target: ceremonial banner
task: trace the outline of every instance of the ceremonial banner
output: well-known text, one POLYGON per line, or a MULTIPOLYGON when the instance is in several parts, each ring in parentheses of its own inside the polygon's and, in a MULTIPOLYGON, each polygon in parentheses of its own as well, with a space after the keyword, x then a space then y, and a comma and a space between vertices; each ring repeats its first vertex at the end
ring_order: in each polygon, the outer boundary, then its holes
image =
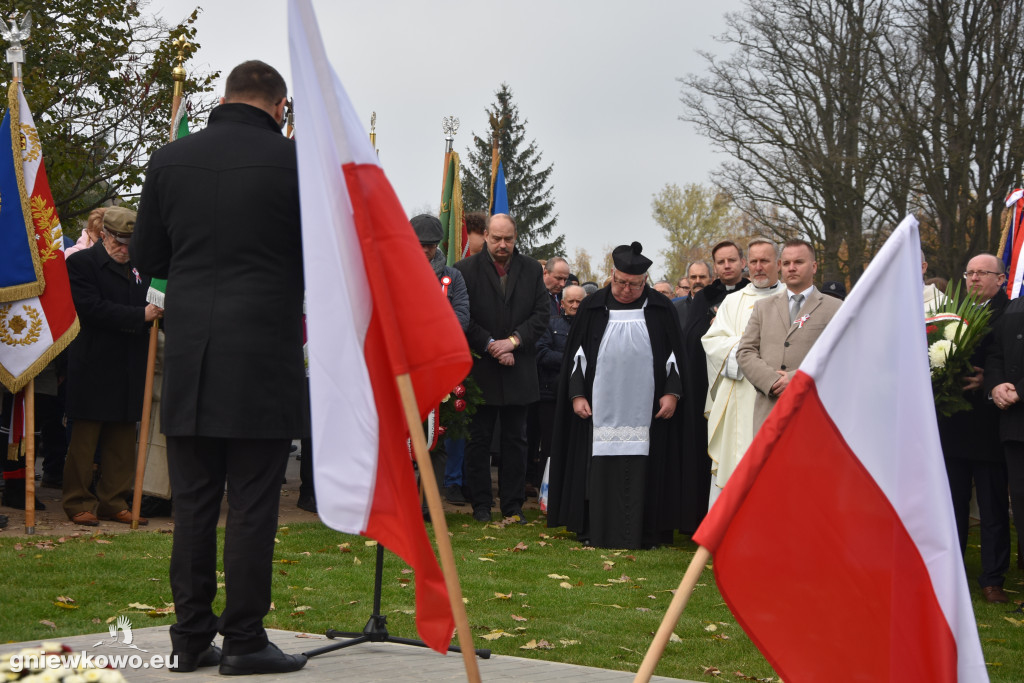
POLYGON ((446 171, 441 202, 440 219, 444 234, 440 247, 446 255, 448 267, 468 255, 468 234, 464 218, 463 209, 462 189, 460 177, 460 161, 457 153, 452 152, 447 155, 446 171))
POLYGON ((327 60, 310 0, 289 0, 289 26, 292 73, 301 133, 297 138, 307 309, 314 473, 320 519, 333 528, 374 538, 416 569, 416 624, 421 638, 433 649, 445 653, 454 630, 454 621, 443 576, 426 532, 406 441, 409 435, 395 377, 410 374, 421 419, 470 371, 471 360, 462 330, 433 273, 346 93, 327 60))
POLYGON ((509 214, 509 208, 505 176, 502 162, 495 156, 495 161, 492 165, 491 202, 489 215, 502 214, 509 214))
POLYGON ((1020 295, 1022 284, 1024 280, 1024 256, 1022 252, 1024 248, 1024 230, 1021 225, 1021 220, 1024 215, 1024 190, 1016 189, 1006 198, 1005 203, 1010 215, 1009 227, 1005 237, 1005 245, 1002 251, 1002 258, 1006 271, 1007 277, 1006 290, 1009 298, 1013 299, 1020 295))
POLYGON ((693 539, 713 553, 716 582, 738 622, 784 681, 986 681, 987 677, 959 547, 932 399, 920 277, 920 246, 917 221, 909 215, 879 252, 795 374, 693 539))
MULTIPOLYGON (((14 82, 9 93, 9 108, 0 127, 9 137, 0 138, 3 162, 0 166, 0 215, 4 216, 4 230, 8 224, 19 223, 23 232, 27 224, 33 231, 31 250, 42 265, 44 288, 39 295, 0 302, 0 382, 12 393, 21 389, 68 345, 78 332, 79 326, 71 295, 63 249, 62 231, 48 184, 39 137, 19 83, 14 82), (8 173, 14 177, 15 192, 8 193, 8 173)), ((7 253, 5 244, 0 255, 3 270, 13 256, 7 253)))

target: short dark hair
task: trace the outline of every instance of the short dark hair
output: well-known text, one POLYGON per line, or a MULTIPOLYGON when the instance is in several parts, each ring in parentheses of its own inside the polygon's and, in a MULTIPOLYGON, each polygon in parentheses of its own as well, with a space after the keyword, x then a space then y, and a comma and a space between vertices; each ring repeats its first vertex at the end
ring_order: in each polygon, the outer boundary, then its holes
POLYGON ((796 238, 787 239, 783 244, 780 252, 786 248, 802 246, 806 247, 810 252, 812 256, 812 259, 816 260, 816 253, 812 244, 804 239, 796 238))
POLYGON ((711 251, 712 259, 713 261, 718 250, 730 246, 736 249, 741 259, 744 258, 744 252, 736 243, 731 240, 723 240, 714 245, 711 251))
POLYGON ((232 102, 250 100, 271 106, 275 105, 287 96, 287 87, 285 81, 278 71, 269 65, 259 60, 249 60, 238 65, 228 75, 225 86, 225 101, 232 102))
POLYGON ((468 233, 483 234, 487 223, 487 215, 483 212, 471 212, 464 215, 467 231, 468 233))

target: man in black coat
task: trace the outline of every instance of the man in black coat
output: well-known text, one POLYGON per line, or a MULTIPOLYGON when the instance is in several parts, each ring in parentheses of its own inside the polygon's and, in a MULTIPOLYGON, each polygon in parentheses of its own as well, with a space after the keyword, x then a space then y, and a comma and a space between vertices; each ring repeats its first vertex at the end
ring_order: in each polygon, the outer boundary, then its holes
POLYGON ((1024 546, 1021 542, 1024 537, 1024 403, 1020 400, 1024 392, 1024 297, 1018 297, 1009 303, 994 328, 992 343, 986 361, 984 377, 986 391, 1000 412, 999 435, 1004 451, 1009 490, 1018 540, 1017 567, 1024 570, 1024 546))
MULTIPOLYGON (((999 434, 999 409, 988 397, 983 385, 986 380, 983 371, 995 336, 990 332, 978 345, 971 360, 978 372, 965 380, 965 395, 973 409, 937 419, 962 554, 966 551, 972 483, 976 492, 980 518, 980 542, 981 572, 977 579, 987 602, 1005 603, 1009 600, 1002 588, 1009 565, 1010 539, 1007 486, 1007 469, 999 434)), ((1002 262, 991 254, 979 254, 968 261, 966 276, 967 291, 977 296, 979 304, 991 310, 990 325, 997 325, 1008 303, 1004 288, 1006 278, 1002 262)))
POLYGON ((525 500, 525 480, 527 460, 526 424, 527 407, 539 398, 535 343, 547 328, 549 299, 540 264, 515 250, 516 229, 513 219, 505 214, 495 214, 489 218, 484 234, 486 249, 455 264, 464 277, 470 300, 470 321, 466 334, 470 348, 477 354, 471 374, 482 391, 484 404, 478 407, 470 425, 470 440, 466 449, 466 482, 475 520, 490 521, 492 503, 489 449, 499 417, 501 426, 501 464, 499 468, 499 493, 501 512, 504 517, 516 517, 523 523, 522 505, 525 500))
POLYGON ((248 61, 235 68, 227 78, 225 95, 202 131, 177 140, 154 153, 144 183, 131 255, 141 270, 153 276, 167 278, 162 427, 167 438, 168 464, 174 498, 175 531, 170 573, 177 618, 170 634, 179 672, 219 663, 222 674, 276 673, 301 669, 306 657, 282 654, 268 639, 261 621, 271 607, 271 569, 281 483, 292 439, 309 435, 308 396, 304 375, 302 314, 303 282, 297 163, 294 142, 280 135, 287 90, 280 73, 260 61, 248 61), (216 593, 216 527, 226 483, 229 509, 225 539, 226 604, 219 620, 210 607, 216 593), (223 653, 210 643, 217 630, 224 635, 223 653))
MULTIPOLYGON (((682 533, 693 534, 707 513, 710 494, 711 461, 707 451, 707 422, 705 411, 708 389, 706 356, 701 339, 708 331, 719 306, 728 294, 742 289, 750 283, 742 274, 745 263, 741 249, 733 241, 723 241, 713 247, 712 254, 717 279, 691 296, 682 332, 684 349, 684 404, 681 408, 683 415, 683 506, 679 529, 682 533)), ((691 292, 695 280, 691 274, 691 292)))
POLYGON ((128 245, 136 219, 135 212, 121 207, 109 207, 104 214, 102 240, 67 262, 71 293, 82 328, 68 350, 67 416, 73 420, 72 433, 64 468, 62 502, 65 513, 76 525, 97 526, 100 519, 110 519, 123 523, 132 522, 126 499, 134 481, 135 468, 136 424, 141 419, 147 359, 149 323, 162 315, 161 309, 145 301, 150 279, 142 276, 129 260, 128 245), (99 445, 100 454, 99 478, 92 493, 94 455, 99 445))

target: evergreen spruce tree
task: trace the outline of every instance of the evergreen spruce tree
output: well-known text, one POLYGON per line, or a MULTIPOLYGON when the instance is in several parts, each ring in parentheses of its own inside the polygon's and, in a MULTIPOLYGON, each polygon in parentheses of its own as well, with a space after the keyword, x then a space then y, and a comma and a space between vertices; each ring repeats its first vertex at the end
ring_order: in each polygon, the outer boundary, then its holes
POLYGON ((472 146, 462 167, 463 200, 466 211, 487 211, 491 178, 492 142, 494 131, 498 132, 499 148, 505 174, 510 213, 517 223, 517 246, 522 253, 536 259, 545 259, 557 255, 564 255, 564 235, 552 235, 558 216, 554 211, 553 190, 548 181, 554 165, 541 168, 542 156, 535 141, 526 142, 526 119, 520 120, 518 108, 512 101, 512 90, 503 82, 496 94, 496 101, 487 111, 490 122, 487 134, 483 138, 474 134, 472 146))

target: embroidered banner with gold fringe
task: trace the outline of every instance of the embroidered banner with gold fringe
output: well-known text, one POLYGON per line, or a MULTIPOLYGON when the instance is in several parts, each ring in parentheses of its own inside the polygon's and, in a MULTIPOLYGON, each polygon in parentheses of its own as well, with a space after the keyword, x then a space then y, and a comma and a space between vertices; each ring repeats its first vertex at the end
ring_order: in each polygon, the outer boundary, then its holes
MULTIPOLYGON (((21 389, 67 346, 78 332, 79 323, 72 299, 64 257, 61 227, 47 179, 39 137, 19 82, 13 82, 9 92, 9 106, 1 128, 10 137, 0 138, 0 145, 13 153, 2 156, 12 159, 11 167, 17 192, 0 195, 0 213, 14 214, 32 230, 32 257, 40 262, 42 290, 37 294, 23 294, 19 299, 0 299, 0 382, 13 393, 21 389)), ((0 268, 7 269, 7 258, 5 253, 0 268)))

